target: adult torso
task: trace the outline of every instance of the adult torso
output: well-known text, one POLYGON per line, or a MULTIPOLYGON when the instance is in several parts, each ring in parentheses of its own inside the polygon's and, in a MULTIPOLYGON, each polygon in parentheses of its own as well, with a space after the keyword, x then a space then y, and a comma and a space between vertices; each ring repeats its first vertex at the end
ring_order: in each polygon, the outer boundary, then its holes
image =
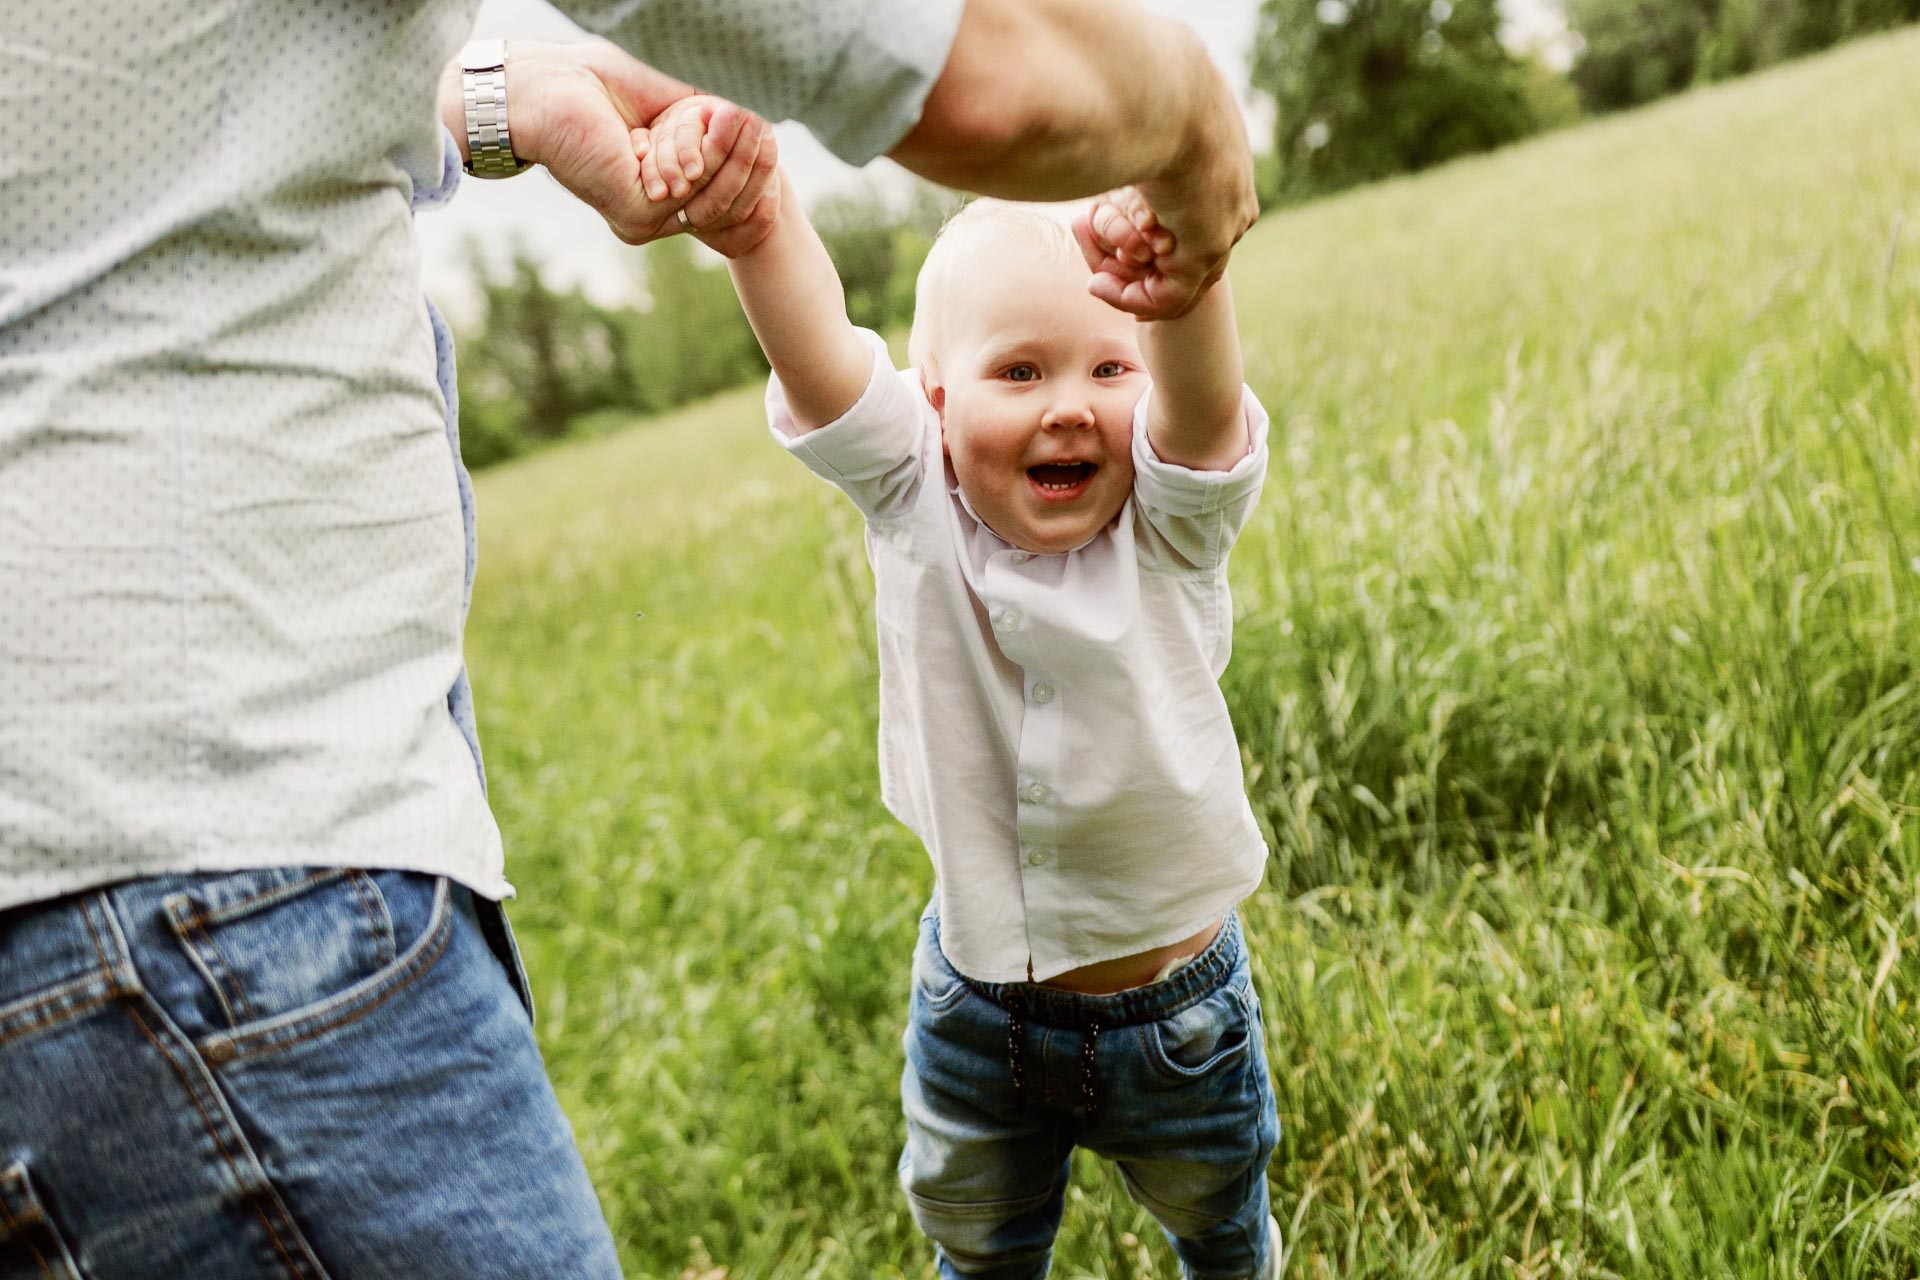
POLYGON ((411 223, 411 192, 441 173, 435 76, 470 30, 478 0, 133 0, 105 7, 27 0, 7 9, 12 136, 0 154, 0 907, 146 871, 314 861, 434 866, 456 855, 469 882, 500 885, 498 843, 468 744, 447 711, 459 670, 465 547, 458 490, 411 223))

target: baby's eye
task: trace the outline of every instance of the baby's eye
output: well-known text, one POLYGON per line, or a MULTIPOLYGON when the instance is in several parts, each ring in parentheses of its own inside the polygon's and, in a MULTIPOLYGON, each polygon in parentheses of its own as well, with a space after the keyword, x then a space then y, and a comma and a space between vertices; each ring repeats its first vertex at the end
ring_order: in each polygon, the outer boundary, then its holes
POLYGON ((1030 364, 1018 364, 1008 368, 1003 375, 1010 381, 1023 383, 1036 380, 1039 376, 1037 368, 1030 364))
POLYGON ((1124 363, 1117 361, 1106 361, 1097 366, 1094 372, 1096 377, 1104 379, 1122 376, 1127 372, 1127 367, 1124 363))

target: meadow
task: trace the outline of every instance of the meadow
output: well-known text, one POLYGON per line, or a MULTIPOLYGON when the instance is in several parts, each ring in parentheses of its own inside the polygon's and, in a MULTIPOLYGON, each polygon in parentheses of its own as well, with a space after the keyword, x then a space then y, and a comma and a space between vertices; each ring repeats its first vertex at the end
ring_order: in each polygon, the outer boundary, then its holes
MULTIPOLYGON (((1437 171, 1271 216, 1247 238, 1232 268, 1252 383, 1275 415, 1275 452, 1263 507, 1235 555, 1236 649, 1225 683, 1242 738, 1248 789, 1274 850, 1265 886, 1244 905, 1284 1132, 1269 1174, 1293 1277, 1902 1277, 1920 1260, 1920 152, 1920 32, 1906 32, 1437 171)), ((897 1186, 899 1046, 915 921, 932 885, 924 852, 879 806, 871 590, 856 514, 767 440, 756 388, 481 477, 482 565, 468 647, 542 1041, 632 1277, 703 1280, 932 1276, 897 1186)), ((1171 1252, 1101 1163, 1080 1165, 1054 1267, 1059 1277, 1173 1277, 1171 1252)))

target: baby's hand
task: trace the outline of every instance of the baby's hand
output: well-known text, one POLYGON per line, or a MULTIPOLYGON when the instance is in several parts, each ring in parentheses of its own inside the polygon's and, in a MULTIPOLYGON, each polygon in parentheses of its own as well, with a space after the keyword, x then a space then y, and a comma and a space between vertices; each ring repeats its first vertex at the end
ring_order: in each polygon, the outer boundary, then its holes
POLYGON ((1093 275, 1089 291, 1111 303, 1124 296, 1127 289, 1139 290, 1157 268, 1158 260, 1174 253, 1175 237, 1157 221, 1157 217, 1137 188, 1129 187, 1107 193, 1096 200, 1088 212, 1075 220, 1074 232, 1093 275))
POLYGON ((766 121, 725 100, 707 95, 694 95, 676 102, 645 128, 632 131, 645 195, 656 203, 682 202, 677 213, 681 226, 724 256, 737 257, 757 245, 771 228, 780 203, 776 166, 778 146, 766 121), (756 185, 762 188, 756 201, 744 202, 741 195, 756 185))

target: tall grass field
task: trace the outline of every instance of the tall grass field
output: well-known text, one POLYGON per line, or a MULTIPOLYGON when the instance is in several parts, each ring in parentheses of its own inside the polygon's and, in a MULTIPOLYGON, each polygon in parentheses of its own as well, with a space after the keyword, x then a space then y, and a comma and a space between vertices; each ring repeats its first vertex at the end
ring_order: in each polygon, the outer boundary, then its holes
MULTIPOLYGON (((1284 1134, 1269 1174, 1290 1277, 1913 1277, 1920 1250, 1920 32, 1908 32, 1438 171, 1267 218, 1232 265, 1251 379, 1276 421, 1264 504, 1235 555, 1236 651, 1225 683, 1272 856, 1265 884, 1244 906, 1284 1134)), ((916 919, 932 885, 926 855, 878 802, 872 590, 856 513, 768 440, 756 389, 482 477, 482 567, 468 648, 543 1045, 632 1277, 747 1280, 933 1276, 895 1179, 901 1034, 916 919)), ((1172 1253, 1108 1166, 1080 1164, 1054 1266, 1058 1277, 1175 1277, 1172 1253)))

